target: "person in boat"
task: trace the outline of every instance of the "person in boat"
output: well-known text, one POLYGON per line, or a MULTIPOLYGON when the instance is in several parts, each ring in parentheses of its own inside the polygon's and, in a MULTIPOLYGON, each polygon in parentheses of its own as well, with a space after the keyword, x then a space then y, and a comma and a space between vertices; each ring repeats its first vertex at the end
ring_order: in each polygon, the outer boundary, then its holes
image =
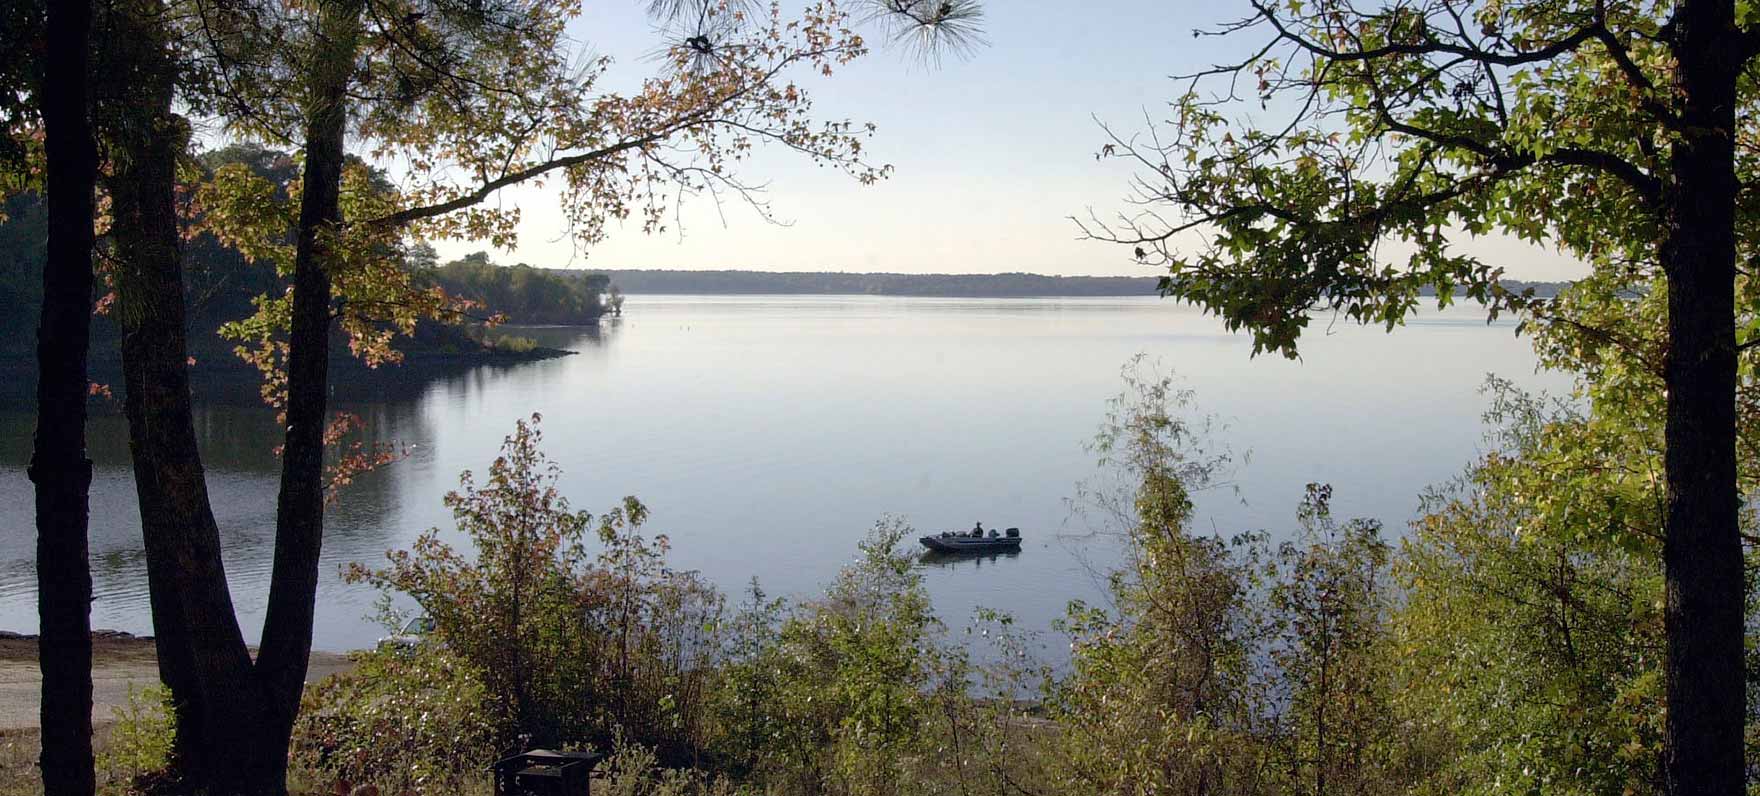
POLYGON ((983 529, 980 522, 975 522, 974 527, 970 535, 973 538, 981 538, 983 535, 983 529))
POLYGON ((991 539, 995 539, 999 537, 998 532, 993 528, 988 531, 988 537, 991 539))

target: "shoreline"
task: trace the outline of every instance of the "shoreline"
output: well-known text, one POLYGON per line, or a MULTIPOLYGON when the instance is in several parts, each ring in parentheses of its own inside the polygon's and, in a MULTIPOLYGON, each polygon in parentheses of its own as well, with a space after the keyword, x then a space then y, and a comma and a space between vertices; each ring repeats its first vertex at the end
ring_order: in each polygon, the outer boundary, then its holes
MULTIPOLYGON (((402 363, 373 368, 349 356, 333 356, 330 361, 332 398, 344 403, 396 399, 422 390, 433 381, 452 378, 481 367, 509 368, 578 355, 576 350, 538 347, 522 352, 488 350, 456 352, 407 352, 402 363)), ((190 372, 192 391, 198 402, 219 405, 262 406, 260 371, 232 355, 200 359, 190 372)), ((0 409, 34 410, 37 365, 34 356, 0 354, 0 409)), ((94 413, 120 413, 123 375, 119 358, 93 358, 88 365, 88 378, 96 384, 109 386, 109 398, 94 393, 87 405, 94 413)))
MULTIPOLYGON (((97 726, 113 723, 115 710, 127 706, 130 694, 159 683, 154 637, 109 630, 93 630, 93 724, 97 726)), ((37 655, 38 651, 37 636, 0 631, 0 735, 37 730, 40 722, 41 676, 37 655)), ((307 676, 308 684, 352 670, 356 664, 348 654, 313 650, 307 676)))

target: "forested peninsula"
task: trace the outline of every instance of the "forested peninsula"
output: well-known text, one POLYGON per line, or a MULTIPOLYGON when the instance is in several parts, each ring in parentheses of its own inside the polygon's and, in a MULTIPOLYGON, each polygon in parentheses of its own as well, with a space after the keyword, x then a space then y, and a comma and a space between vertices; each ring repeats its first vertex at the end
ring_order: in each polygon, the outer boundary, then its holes
MULTIPOLYGON (((422 358, 475 355, 530 356, 531 351, 497 350, 493 344, 507 335, 484 328, 489 320, 510 324, 577 325, 594 323, 605 311, 602 297, 608 286, 604 275, 494 262, 482 251, 443 264, 430 246, 412 245, 402 263, 416 289, 439 289, 452 298, 470 301, 470 308, 447 323, 422 319, 398 346, 407 355, 422 358)), ((271 261, 253 260, 199 227, 197 218, 186 218, 182 274, 189 303, 190 351, 201 366, 250 368, 232 354, 238 342, 222 333, 223 326, 253 316, 258 297, 284 294, 288 280, 271 261)), ((0 208, 0 302, 11 310, 0 319, 0 360, 27 360, 32 353, 41 307, 47 216, 41 195, 27 191, 8 198, 0 208)), ((297 182, 299 172, 293 156, 285 152, 251 145, 236 145, 200 154, 195 163, 206 175, 228 166, 243 166, 284 193, 297 182)), ((92 360, 99 369, 116 360, 120 333, 108 309, 113 286, 100 279, 93 295, 92 360)), ((347 345, 332 346, 334 360, 350 359, 347 345)))

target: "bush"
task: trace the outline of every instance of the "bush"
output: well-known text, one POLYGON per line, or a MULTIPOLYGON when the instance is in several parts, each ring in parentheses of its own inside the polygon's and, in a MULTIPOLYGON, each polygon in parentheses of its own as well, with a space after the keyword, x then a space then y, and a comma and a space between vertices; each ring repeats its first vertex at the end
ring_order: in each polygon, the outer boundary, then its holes
MULTIPOLYGON (((1407 682, 1400 699, 1415 728, 1438 740, 1437 773, 1427 785, 1434 792, 1473 793, 1509 792, 1664 793, 1662 746, 1665 725, 1663 608, 1665 601, 1660 548, 1663 493, 1659 479, 1663 455, 1660 436, 1595 422, 1575 406, 1546 402, 1495 381, 1490 384, 1492 448, 1457 481, 1430 494, 1405 544, 1397 573, 1407 592, 1394 621, 1405 654, 1398 660, 1407 682)), ((1759 572, 1750 552, 1749 578, 1759 572)))
POLYGON ((461 489, 444 497, 459 527, 471 540, 474 557, 443 543, 436 528, 419 536, 412 550, 391 551, 389 568, 376 571, 353 565, 346 576, 413 597, 434 623, 433 637, 480 675, 488 696, 507 711, 509 721, 498 740, 510 746, 521 733, 546 746, 566 741, 567 726, 591 719, 571 712, 589 698, 580 692, 594 687, 593 680, 577 668, 589 653, 583 647, 576 580, 586 556, 583 544, 591 519, 587 513, 572 511, 553 486, 559 471, 540 452, 536 415, 530 425, 521 421, 490 468, 488 481, 479 485, 468 470, 461 477, 461 489))
POLYGON ((359 654, 357 668, 309 687, 295 726, 290 753, 292 774, 326 792, 340 784, 342 793, 370 784, 386 793, 451 794, 487 787, 487 768, 505 748, 499 745, 497 729, 507 723, 483 686, 481 672, 437 644, 424 644, 412 650, 389 649, 359 654))
POLYGON ((130 684, 126 704, 112 708, 113 721, 107 741, 98 750, 95 762, 100 781, 110 783, 104 791, 130 793, 151 789, 151 781, 167 770, 175 739, 175 730, 169 690, 156 684, 139 690, 130 684))
POLYGON ((740 776, 750 775, 772 748, 776 722, 780 719, 779 696, 783 684, 779 660, 780 628, 786 603, 782 600, 769 598, 754 577, 747 590, 747 598, 733 619, 729 630, 724 662, 712 697, 715 728, 713 747, 718 762, 740 776))
POLYGON ((911 529, 897 520, 882 520, 861 545, 859 560, 843 569, 824 596, 784 613, 757 590, 735 623, 729 664, 717 698, 720 746, 735 765, 776 792, 799 793, 874 794, 908 792, 921 755, 927 750, 932 687, 939 654, 936 621, 912 558, 899 549, 911 529))
POLYGON ((604 796, 730 796, 736 792, 731 782, 725 778, 690 769, 664 768, 651 748, 628 742, 620 742, 615 745, 613 753, 598 768, 604 778, 602 784, 594 790, 604 796))
POLYGON ((1073 603, 1060 627, 1071 636, 1071 672, 1051 684, 1048 695, 1053 717, 1068 731, 1057 752, 1067 765, 1063 788, 1104 792, 1241 792, 1242 783, 1264 767, 1264 749, 1253 741, 1256 720, 1266 712, 1266 684, 1256 677, 1251 650, 1255 621, 1249 596, 1251 568, 1227 541, 1189 532, 1193 492, 1213 485, 1228 458, 1203 452, 1204 430, 1187 416, 1191 393, 1175 389, 1170 379, 1139 376, 1140 359, 1125 370, 1128 389, 1114 403, 1094 446, 1109 482, 1081 490, 1085 506, 1125 540, 1126 563, 1109 577, 1113 609, 1073 603))
POLYGON ((491 347, 494 352, 508 354, 523 354, 530 353, 538 347, 536 341, 530 338, 510 335, 501 337, 495 340, 491 347))
POLYGON ((412 550, 390 552, 390 565, 381 571, 352 566, 348 577, 412 597, 434 622, 434 638, 472 667, 493 703, 507 707, 508 721, 497 737, 507 746, 523 735, 540 747, 582 744, 609 747, 619 729, 635 743, 651 746, 668 765, 696 762, 702 758, 707 689, 717 662, 722 606, 720 594, 693 573, 672 570, 665 564, 669 545, 664 535, 649 540, 640 533, 647 509, 632 497, 599 519, 574 511, 554 487, 560 471, 540 451, 539 417, 519 423, 481 485, 467 472, 446 500, 476 555, 470 556, 440 541, 437 529, 421 535, 412 550), (592 556, 586 546, 595 532, 601 551, 592 556))
POLYGON ((1191 398, 1166 379, 1142 379, 1127 367, 1128 390, 1114 405, 1095 447, 1117 480, 1116 491, 1085 491, 1090 503, 1123 530, 1127 562, 1110 576, 1111 608, 1073 604, 1062 626, 1072 637, 1070 672, 1048 686, 1050 717, 1058 724, 1059 790, 1116 793, 1274 794, 1344 792, 1360 794, 1396 791, 1391 688, 1393 650, 1386 631, 1388 550, 1376 522, 1359 520, 1340 525, 1330 516, 1330 488, 1311 484, 1299 516, 1300 538, 1273 549, 1263 532, 1227 538, 1191 533, 1192 493, 1215 484, 1229 457, 1205 449, 1204 423, 1186 418, 1191 398))

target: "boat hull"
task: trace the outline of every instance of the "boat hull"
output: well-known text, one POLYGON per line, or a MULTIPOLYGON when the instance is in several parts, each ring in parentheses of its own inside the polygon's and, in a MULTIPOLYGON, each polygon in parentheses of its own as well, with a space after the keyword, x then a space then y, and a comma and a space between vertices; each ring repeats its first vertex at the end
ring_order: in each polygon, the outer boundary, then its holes
POLYGON ((930 550, 943 553, 973 553, 1002 552, 1019 550, 1021 545, 1021 537, 978 538, 955 536, 926 536, 920 538, 919 542, 930 550))

